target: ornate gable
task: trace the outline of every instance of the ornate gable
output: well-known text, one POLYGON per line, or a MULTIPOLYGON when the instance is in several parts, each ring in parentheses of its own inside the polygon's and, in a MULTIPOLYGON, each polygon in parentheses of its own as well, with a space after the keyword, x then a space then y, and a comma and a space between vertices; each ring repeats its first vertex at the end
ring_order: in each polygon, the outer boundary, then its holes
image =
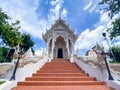
POLYGON ((60 18, 57 20, 56 20, 55 24, 53 24, 51 28, 43 35, 43 39, 47 42, 47 38, 49 38, 50 37, 52 33, 59 32, 60 32, 64 31, 69 33, 69 36, 74 38, 74 41, 76 41, 78 37, 76 37, 78 36, 74 34, 73 29, 72 31, 66 23, 65 25, 65 21, 60 18))

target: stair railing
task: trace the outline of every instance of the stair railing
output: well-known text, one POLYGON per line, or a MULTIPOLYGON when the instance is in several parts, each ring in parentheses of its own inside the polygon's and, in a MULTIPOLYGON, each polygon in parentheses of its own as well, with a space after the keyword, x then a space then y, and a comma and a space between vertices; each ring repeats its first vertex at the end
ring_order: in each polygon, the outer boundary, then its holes
POLYGON ((107 68, 108 76, 108 80, 114 80, 110 71, 107 60, 106 59, 106 54, 103 50, 101 53, 101 54, 105 62, 106 68, 107 68))
POLYGON ((11 80, 15 80, 15 77, 18 65, 19 65, 20 58, 22 57, 23 52, 21 51, 19 52, 18 53, 18 59, 15 65, 15 67, 12 75, 10 79, 11 80))

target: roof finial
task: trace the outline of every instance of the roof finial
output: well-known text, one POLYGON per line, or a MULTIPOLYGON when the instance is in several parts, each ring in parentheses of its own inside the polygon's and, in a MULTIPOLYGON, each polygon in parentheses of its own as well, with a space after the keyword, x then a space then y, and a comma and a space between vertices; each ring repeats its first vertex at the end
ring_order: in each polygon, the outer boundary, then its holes
POLYGON ((61 19, 61 13, 59 13, 59 19, 61 19))

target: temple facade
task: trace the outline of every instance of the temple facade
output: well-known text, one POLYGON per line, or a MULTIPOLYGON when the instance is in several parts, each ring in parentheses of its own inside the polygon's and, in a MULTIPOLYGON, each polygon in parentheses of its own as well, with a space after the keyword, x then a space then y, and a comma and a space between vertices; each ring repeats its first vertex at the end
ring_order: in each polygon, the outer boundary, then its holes
POLYGON ((46 32, 43 36, 44 41, 46 42, 47 48, 47 55, 52 58, 69 58, 73 52, 74 44, 77 39, 77 35, 74 34, 73 29, 72 31, 66 23, 65 25, 65 21, 60 18, 57 20, 56 20, 55 24, 51 25, 53 26, 48 30, 46 30, 46 32))

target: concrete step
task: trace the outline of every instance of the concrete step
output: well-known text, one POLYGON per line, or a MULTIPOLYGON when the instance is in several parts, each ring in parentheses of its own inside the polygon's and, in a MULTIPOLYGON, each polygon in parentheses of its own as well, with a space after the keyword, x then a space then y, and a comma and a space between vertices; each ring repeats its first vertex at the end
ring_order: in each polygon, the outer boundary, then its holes
POLYGON ((72 71, 68 70, 70 71, 64 70, 42 70, 40 71, 35 72, 38 73, 84 73, 84 71, 78 71, 70 70, 72 71))
POLYGON ((18 86, 71 86, 69 85, 74 86, 80 86, 81 85, 85 86, 92 85, 90 86, 95 85, 105 85, 105 82, 91 81, 26 81, 24 82, 18 82, 18 86))
POLYGON ((73 86, 75 87, 71 86, 19 86, 16 88, 12 90, 110 90, 110 88, 109 88, 105 85, 96 85, 90 86, 92 85, 88 86, 90 85, 86 86, 73 86))
POLYGON ((25 79, 27 80, 25 81, 95 81, 96 79, 95 78, 85 77, 30 77, 25 79))
POLYGON ((84 73, 39 73, 31 75, 34 76, 49 76, 53 77, 58 76, 64 76, 62 77, 66 76, 70 76, 79 77, 84 77, 84 76, 88 77, 88 75, 84 73))

